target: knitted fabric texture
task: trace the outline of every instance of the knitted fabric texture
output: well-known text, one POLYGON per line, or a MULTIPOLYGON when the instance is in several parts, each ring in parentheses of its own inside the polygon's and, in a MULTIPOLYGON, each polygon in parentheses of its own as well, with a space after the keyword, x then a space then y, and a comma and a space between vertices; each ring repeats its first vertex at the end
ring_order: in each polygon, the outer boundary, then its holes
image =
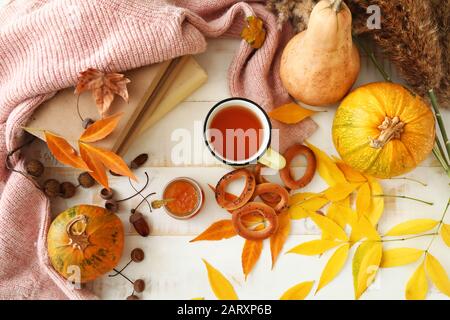
MULTIPOLYGON (((268 110, 290 99, 281 84, 278 73, 281 50, 293 32, 287 25, 281 31, 276 28, 276 18, 263 7, 262 1, 240 2, 233 0, 192 0, 188 1, 140 0, 15 0, 0 9, 0 118, 0 157, 4 164, 8 152, 20 145, 23 127, 35 108, 55 94, 58 90, 72 86, 76 83, 78 73, 90 67, 106 71, 123 71, 189 54, 196 54, 204 51, 207 45, 206 38, 225 37, 239 37, 245 16, 256 15, 264 20, 267 33, 267 38, 262 48, 255 50, 242 41, 229 69, 228 80, 231 95, 244 97, 254 100, 268 110)), ((96 297, 86 289, 75 289, 54 271, 49 262, 46 247, 46 235, 50 221, 49 200, 28 179, 1 166, 0 171, 0 299, 88 299, 96 297)), ((290 126, 274 123, 274 128, 280 128, 281 149, 294 142, 300 142, 311 134, 316 128, 316 123, 308 119, 295 126, 290 126)), ((23 161, 13 156, 12 163, 19 171, 23 166, 23 161)))

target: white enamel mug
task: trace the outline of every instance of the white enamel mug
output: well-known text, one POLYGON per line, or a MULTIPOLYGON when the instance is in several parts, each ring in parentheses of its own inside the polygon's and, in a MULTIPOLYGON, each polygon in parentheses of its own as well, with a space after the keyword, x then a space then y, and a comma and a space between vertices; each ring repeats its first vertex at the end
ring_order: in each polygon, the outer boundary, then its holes
POLYGON ((219 102, 212 107, 205 118, 203 129, 204 139, 208 148, 214 157, 226 164, 236 167, 241 167, 259 162, 273 169, 278 170, 282 169, 285 165, 286 162, 284 157, 270 147, 272 136, 272 128, 270 120, 266 112, 257 104, 249 99, 241 98, 229 98, 219 102), (212 142, 211 123, 219 111, 232 106, 244 107, 252 112, 258 119, 262 127, 262 133, 261 142, 256 152, 252 154, 249 158, 240 160, 231 159, 226 157, 216 150, 212 142))

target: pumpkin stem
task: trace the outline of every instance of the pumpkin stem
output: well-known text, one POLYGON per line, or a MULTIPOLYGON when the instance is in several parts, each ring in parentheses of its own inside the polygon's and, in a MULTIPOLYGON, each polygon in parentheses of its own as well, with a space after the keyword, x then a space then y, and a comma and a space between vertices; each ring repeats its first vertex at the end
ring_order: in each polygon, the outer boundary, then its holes
POLYGON ((331 4, 334 11, 336 12, 340 12, 342 8, 342 4, 343 0, 333 0, 331 4))
POLYGON ((375 139, 370 137, 370 146, 373 148, 380 149, 388 142, 392 139, 399 139, 403 130, 405 123, 401 121, 397 115, 396 117, 392 118, 386 117, 382 124, 377 128, 381 130, 380 135, 375 139))
POLYGON ((67 224, 66 229, 67 234, 69 238, 69 245, 76 249, 83 251, 89 246, 88 236, 86 233, 87 221, 87 217, 84 215, 79 215, 74 218, 67 224))

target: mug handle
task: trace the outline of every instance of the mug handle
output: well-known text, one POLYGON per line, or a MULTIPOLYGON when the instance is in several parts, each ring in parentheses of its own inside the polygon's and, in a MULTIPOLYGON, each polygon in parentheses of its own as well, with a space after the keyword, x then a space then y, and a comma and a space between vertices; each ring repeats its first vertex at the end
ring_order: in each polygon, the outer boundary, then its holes
POLYGON ((258 160, 258 162, 270 168, 278 171, 279 170, 283 169, 286 165, 286 161, 284 157, 281 154, 269 147, 266 151, 258 160))

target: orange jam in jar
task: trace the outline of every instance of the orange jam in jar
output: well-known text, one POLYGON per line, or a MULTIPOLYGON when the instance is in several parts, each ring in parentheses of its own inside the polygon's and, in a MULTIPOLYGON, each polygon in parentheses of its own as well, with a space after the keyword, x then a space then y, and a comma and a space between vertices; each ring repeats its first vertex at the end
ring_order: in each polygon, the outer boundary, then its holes
POLYGON ((203 192, 198 183, 191 179, 187 178, 177 178, 168 183, 163 192, 163 199, 167 201, 165 208, 166 212, 171 216, 178 219, 187 219, 197 214, 201 209, 203 202, 203 192))

